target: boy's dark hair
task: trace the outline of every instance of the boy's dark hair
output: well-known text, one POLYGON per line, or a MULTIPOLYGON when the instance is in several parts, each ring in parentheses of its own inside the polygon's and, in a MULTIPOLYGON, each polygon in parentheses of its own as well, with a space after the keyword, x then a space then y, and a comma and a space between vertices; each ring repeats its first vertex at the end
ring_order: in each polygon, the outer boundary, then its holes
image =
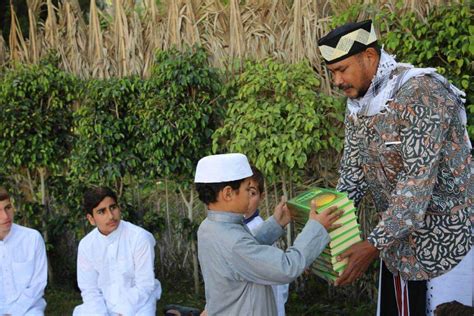
POLYGON ((198 193, 198 196, 201 201, 207 205, 211 203, 216 202, 218 194, 221 190, 227 186, 229 186, 238 193, 241 184, 246 178, 238 180, 233 181, 218 183, 195 183, 195 188, 198 193))
POLYGON ((251 166, 251 167, 253 174, 251 177, 251 179, 258 183, 258 189, 260 194, 263 193, 264 189, 264 177, 261 171, 256 167, 252 165, 251 166))
POLYGON ((9 194, 4 188, 0 187, 0 201, 4 201, 5 200, 10 199, 10 195, 9 194))
POLYGON ((116 193, 107 187, 96 187, 88 189, 84 194, 83 199, 83 207, 86 211, 87 214, 93 215, 93 210, 101 201, 107 197, 113 198, 116 203, 117 201, 117 197, 116 193))
POLYGON ((455 300, 453 301, 441 304, 437 306, 434 312, 434 315, 439 316, 448 316, 452 315, 461 316, 470 316, 474 315, 474 307, 464 305, 455 300))

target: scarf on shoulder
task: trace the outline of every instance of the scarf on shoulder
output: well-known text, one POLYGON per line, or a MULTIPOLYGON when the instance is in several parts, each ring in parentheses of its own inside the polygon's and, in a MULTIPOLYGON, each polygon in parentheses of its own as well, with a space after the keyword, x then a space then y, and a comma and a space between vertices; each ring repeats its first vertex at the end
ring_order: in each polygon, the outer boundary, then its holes
MULTIPOLYGON (((467 128, 466 130, 467 118, 466 111, 464 106, 466 94, 448 81, 447 79, 438 73, 435 68, 415 68, 413 65, 405 63, 397 63, 394 56, 390 55, 382 49, 379 63, 377 71, 365 95, 362 97, 355 99, 348 98, 347 103, 349 114, 356 122, 358 117, 363 116, 373 116, 379 113, 387 107, 389 101, 391 101, 401 86, 409 80, 413 78, 428 75, 434 78, 443 84, 450 93, 457 99, 459 108, 459 115, 461 122, 464 126, 465 132, 467 137, 467 128), (393 75, 394 70, 398 68, 407 68, 398 75, 393 75)), ((468 137, 468 145, 472 148, 468 137)))

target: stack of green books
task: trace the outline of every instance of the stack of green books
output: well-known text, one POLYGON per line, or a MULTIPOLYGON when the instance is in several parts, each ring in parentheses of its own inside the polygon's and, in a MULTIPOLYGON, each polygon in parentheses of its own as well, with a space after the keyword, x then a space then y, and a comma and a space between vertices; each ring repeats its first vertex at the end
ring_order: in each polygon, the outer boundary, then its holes
POLYGON ((352 245, 362 240, 361 237, 360 226, 357 221, 356 209, 353 204, 346 194, 330 189, 314 188, 288 201, 287 204, 297 225, 301 227, 307 222, 311 206, 311 201, 315 199, 316 205, 316 211, 320 213, 330 207, 335 206, 344 211, 341 217, 334 223, 343 225, 329 232, 331 240, 320 256, 316 259, 311 268, 314 273, 327 281, 332 283, 340 276, 347 265, 347 259, 339 262, 335 259, 352 245))

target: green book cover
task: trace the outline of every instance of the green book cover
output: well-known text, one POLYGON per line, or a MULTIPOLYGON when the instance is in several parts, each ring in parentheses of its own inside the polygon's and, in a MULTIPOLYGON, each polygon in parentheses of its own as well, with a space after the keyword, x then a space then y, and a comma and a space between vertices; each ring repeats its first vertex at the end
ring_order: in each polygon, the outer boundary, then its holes
POLYGON ((343 225, 351 221, 352 219, 357 218, 356 212, 356 208, 355 208, 350 200, 349 199, 349 203, 346 204, 339 208, 344 211, 344 212, 341 217, 334 223, 337 224, 343 224, 343 225))
POLYGON ((328 247, 322 252, 334 257, 335 257, 339 255, 349 248, 349 247, 358 242, 362 240, 360 237, 360 235, 357 235, 352 238, 334 248, 328 248, 328 247))
POLYGON ((331 240, 327 248, 331 250, 333 250, 343 244, 347 242, 360 236, 360 234, 359 225, 356 226, 333 238, 331 238, 331 240))
POLYGON ((315 268, 322 272, 333 275, 333 276, 338 277, 339 275, 340 274, 331 268, 329 268, 317 262, 316 262, 314 263, 313 264, 313 268, 315 268))
POLYGON ((339 262, 336 260, 332 261, 320 256, 315 261, 318 265, 324 266, 328 269, 341 273, 347 265, 348 263, 348 259, 346 258, 339 262))
POLYGON ((332 264, 320 259, 316 259, 314 263, 321 270, 326 271, 330 273, 332 273, 336 275, 340 275, 347 265, 347 260, 344 260, 335 264, 332 264))
POLYGON ((314 267, 311 268, 312 272, 323 279, 329 282, 330 283, 334 283, 337 279, 338 277, 326 272, 320 270, 314 267))
POLYGON ((331 240, 336 240, 334 239, 340 238, 351 231, 353 228, 359 229, 360 225, 357 222, 357 218, 353 217, 350 221, 346 223, 342 226, 336 229, 332 230, 329 234, 331 240))
POLYGON ((316 201, 317 211, 320 212, 333 205, 339 204, 337 205, 341 206, 344 201, 348 201, 347 194, 336 191, 338 190, 318 188, 314 188, 287 201, 288 208, 296 213, 300 212, 308 214, 311 208, 311 202, 314 198, 316 201))

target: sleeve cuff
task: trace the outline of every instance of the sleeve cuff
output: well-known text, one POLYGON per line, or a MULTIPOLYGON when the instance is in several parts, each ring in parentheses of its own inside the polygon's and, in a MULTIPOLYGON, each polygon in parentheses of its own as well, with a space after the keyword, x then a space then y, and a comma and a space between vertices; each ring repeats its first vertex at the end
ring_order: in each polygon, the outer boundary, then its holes
POLYGON ((377 249, 380 251, 381 251, 385 248, 381 242, 379 242, 383 240, 383 236, 376 237, 377 232, 377 228, 368 236, 367 241, 377 249))

